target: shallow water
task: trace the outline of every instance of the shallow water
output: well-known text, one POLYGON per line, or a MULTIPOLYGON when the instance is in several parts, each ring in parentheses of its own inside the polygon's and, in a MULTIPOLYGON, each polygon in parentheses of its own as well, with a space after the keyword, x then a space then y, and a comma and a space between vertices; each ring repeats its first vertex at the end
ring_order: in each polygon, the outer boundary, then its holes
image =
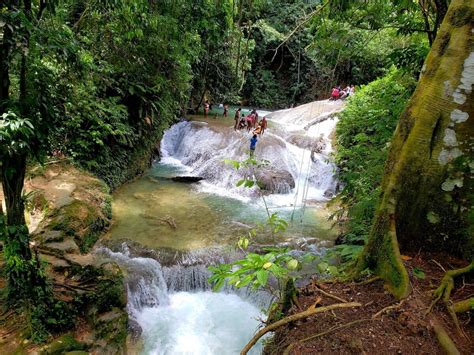
MULTIPOLYGON (((192 119, 202 123, 183 123, 169 131, 170 135, 162 162, 156 162, 142 177, 116 190, 112 206, 114 222, 108 236, 115 240, 130 239, 152 249, 169 248, 188 252, 182 254, 192 262, 177 261, 175 265, 161 266, 164 261, 130 256, 126 246, 122 251, 104 253, 117 262, 126 272, 129 315, 142 327, 143 354, 238 354, 255 332, 264 316, 260 308, 268 308, 271 298, 268 294, 223 292, 213 293, 209 291, 207 263, 201 256, 208 253, 213 263, 218 262, 227 246, 235 246, 239 238, 266 221, 267 212, 261 198, 242 188, 235 188, 235 182, 241 178, 221 162, 226 158, 239 159, 247 146, 248 132, 233 132, 233 119, 196 117, 192 119), (169 177, 194 174, 207 177, 206 181, 190 184, 174 182, 169 177), (217 247, 217 259, 211 247, 217 247)), ((335 183, 331 165, 324 161, 325 155, 319 154, 316 162, 311 163, 309 151, 289 143, 276 122, 270 122, 268 134, 262 139, 257 152, 292 173, 297 186, 288 194, 274 194, 266 198, 270 213, 276 212, 290 223, 285 233, 276 237, 265 231, 259 232, 258 244, 280 244, 317 251, 331 243, 336 234, 327 218, 329 213, 325 206, 325 191, 335 183), (302 205, 303 191, 307 182, 311 203, 302 205)), ((321 132, 330 132, 335 122, 328 122, 329 127, 317 127, 314 135, 319 136, 321 132)), ((259 343, 252 348, 251 354, 259 354, 263 346, 259 343)))
MULTIPOLYGON (((239 177, 228 167, 220 165, 226 157, 240 157, 239 141, 246 141, 246 132, 232 133, 233 118, 193 116, 193 121, 200 121, 194 129, 174 130, 172 143, 180 146, 167 146, 171 151, 165 151, 163 161, 155 163, 151 169, 142 177, 118 189, 114 194, 113 209, 114 223, 110 233, 111 239, 131 239, 151 248, 167 247, 182 250, 191 250, 205 247, 235 244, 240 236, 248 233, 249 229, 265 222, 267 215, 262 199, 251 195, 247 189, 234 187, 239 177), (198 169, 198 173, 221 175, 224 181, 210 179, 194 184, 177 183, 165 178, 180 175, 193 175, 193 169, 198 169), (213 155, 214 149, 224 149, 226 152, 211 158, 192 163, 192 167, 181 162, 192 153, 200 156, 213 155), (199 169, 207 164, 210 166, 203 171, 199 169), (231 147, 227 144, 237 144, 237 147, 231 147)), ((279 144, 281 153, 273 159, 283 159, 284 168, 293 167, 293 174, 298 186, 288 194, 277 194, 266 197, 270 213, 277 212, 290 223, 285 235, 276 240, 264 233, 260 243, 286 242, 293 243, 310 240, 315 243, 324 246, 335 237, 336 231, 331 230, 331 223, 327 221, 328 212, 324 207, 324 201, 302 205, 304 181, 305 177, 298 168, 299 165, 306 167, 310 155, 294 145, 287 143, 279 136, 274 134, 278 129, 278 123, 269 121, 269 135, 261 137, 261 149, 271 155, 275 151, 267 144, 279 144)), ((318 181, 324 186, 332 179, 331 166, 321 162, 312 166, 320 177, 318 181)), ((316 200, 324 191, 317 184, 310 187, 310 197, 314 189, 316 200)))
MULTIPOLYGON (((115 239, 131 239, 151 248, 167 247, 183 250, 196 249, 211 246, 235 244, 240 235, 247 233, 250 227, 254 227, 259 222, 263 223, 267 215, 260 199, 247 202, 214 194, 199 192, 195 185, 175 182, 161 178, 179 175, 179 168, 156 163, 144 176, 118 189, 114 194, 113 209, 114 223, 109 235, 115 239), (176 223, 176 229, 165 221, 169 217, 176 223)), ((291 223, 284 237, 278 240, 282 242, 300 239, 316 238, 323 241, 333 239, 335 232, 330 229, 330 223, 326 220, 327 212, 322 206, 307 208, 302 218, 302 208, 297 208, 294 213, 294 223, 291 223)), ((272 212, 278 210, 281 216, 289 220, 294 208, 272 209, 272 212)), ((264 238, 261 242, 271 242, 270 238, 264 238)))

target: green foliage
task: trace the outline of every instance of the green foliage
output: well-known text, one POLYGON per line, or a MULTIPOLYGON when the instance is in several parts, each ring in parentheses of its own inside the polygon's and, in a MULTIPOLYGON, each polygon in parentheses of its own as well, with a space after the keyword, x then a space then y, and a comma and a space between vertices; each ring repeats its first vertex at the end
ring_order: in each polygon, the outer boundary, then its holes
POLYGON ((217 266, 210 266, 209 269, 213 274, 208 280, 213 284, 213 290, 217 291, 223 287, 226 283, 239 288, 247 286, 256 289, 266 287, 268 280, 272 277, 277 280, 281 281, 289 277, 291 272, 295 270, 299 267, 299 262, 288 254, 286 254, 287 250, 283 249, 266 249, 266 254, 247 253, 244 258, 229 264, 221 264, 217 266))
MULTIPOLYGON (((252 25, 248 32, 249 38, 256 44, 250 55, 252 70, 248 71, 241 95, 252 105, 273 108, 282 108, 294 103, 307 102, 319 98, 327 98, 333 85, 366 84, 387 73, 392 65, 418 75, 429 48, 429 43, 422 8, 413 2, 385 1, 346 1, 329 1, 329 5, 318 11, 323 1, 282 1, 272 1, 259 3, 258 10, 246 14, 246 22, 252 25)), ((435 10, 428 5, 429 16, 434 15, 435 10)), ((434 27, 434 18, 429 17, 430 29, 434 27)))
POLYGON ((0 159, 4 156, 13 156, 16 154, 23 154, 30 150, 30 141, 34 134, 34 128, 30 120, 26 118, 21 118, 11 111, 7 112, 2 114, 0 120, 0 159))
POLYGON ((426 275, 424 271, 421 269, 416 267, 412 269, 413 274, 416 278, 421 279, 425 279, 426 275))
MULTIPOLYGON (((290 274, 301 267, 299 261, 288 254, 286 249, 270 248, 265 248, 263 254, 251 253, 246 253, 244 258, 229 264, 220 264, 216 266, 210 266, 209 269, 212 273, 209 282, 213 284, 213 290, 217 291, 227 284, 238 288, 243 287, 250 287, 254 289, 265 288, 269 279, 272 278, 277 281, 278 289, 272 289, 283 301, 285 288, 288 281, 292 283, 295 276, 290 274)), ((248 247, 250 242, 254 240, 259 234, 269 228, 272 236, 285 231, 288 225, 287 221, 280 217, 275 213, 270 214, 268 208, 266 208, 268 217, 265 224, 260 224, 255 228, 250 230, 247 236, 240 236, 237 246, 244 252, 248 247)), ((224 162, 233 166, 235 170, 242 169, 246 169, 246 177, 238 181, 236 185, 248 188, 256 188, 259 192, 259 183, 255 176, 258 169, 268 165, 270 163, 265 160, 258 160, 251 157, 243 161, 229 160, 225 160, 224 162)), ((262 201, 266 204, 263 194, 260 194, 262 201)))
POLYGON ((53 294, 51 286, 48 282, 44 268, 36 257, 26 259, 22 256, 25 252, 23 248, 28 238, 28 231, 25 226, 6 226, 5 215, 0 215, 0 240, 4 242, 3 254, 5 263, 5 269, 8 281, 8 286, 4 301, 10 306, 19 308, 25 311, 28 319, 28 331, 27 335, 33 342, 38 343, 44 342, 52 334, 69 329, 73 326, 74 312, 70 306, 64 302, 55 300, 53 294))
MULTIPOLYGON (((390 141, 401 113, 414 88, 414 79, 403 72, 392 69, 387 75, 361 88, 349 101, 346 107, 340 116, 340 120, 336 128, 337 144, 336 163, 339 169, 339 177, 344 187, 340 196, 344 214, 349 218, 345 242, 361 243, 367 238, 379 196, 381 179, 390 141)), ((344 217, 340 213, 338 217, 344 217)))

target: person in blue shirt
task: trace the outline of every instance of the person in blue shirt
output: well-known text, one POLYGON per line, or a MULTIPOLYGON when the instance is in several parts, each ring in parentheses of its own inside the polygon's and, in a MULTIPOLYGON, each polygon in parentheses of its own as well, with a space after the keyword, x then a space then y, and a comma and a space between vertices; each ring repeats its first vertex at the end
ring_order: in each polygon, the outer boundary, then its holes
POLYGON ((253 157, 254 155, 257 142, 257 136, 255 133, 252 138, 250 140, 250 157, 253 157))

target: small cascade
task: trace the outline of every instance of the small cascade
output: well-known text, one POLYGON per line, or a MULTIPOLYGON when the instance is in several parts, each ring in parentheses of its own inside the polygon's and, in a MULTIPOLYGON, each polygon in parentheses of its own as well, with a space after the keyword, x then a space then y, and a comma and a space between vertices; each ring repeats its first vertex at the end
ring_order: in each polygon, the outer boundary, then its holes
MULTIPOLYGON (((333 196, 337 188, 337 182, 335 178, 335 167, 330 158, 332 150, 330 137, 337 121, 336 113, 342 109, 342 105, 326 101, 305 104, 297 108, 274 112, 266 116, 272 123, 263 136, 259 138, 256 153, 257 158, 268 160, 271 166, 263 169, 258 177, 272 196, 269 201, 273 206, 289 206, 303 203, 303 200, 324 201, 333 196)), ((231 127, 224 127, 202 122, 184 121, 174 125, 166 131, 161 142, 162 163, 178 165, 187 173, 205 178, 198 186, 199 190, 245 200, 253 197, 256 193, 252 189, 238 188, 235 184, 245 175, 245 170, 239 171, 223 161, 228 160, 242 160, 247 157, 250 133, 245 130, 235 132, 231 127)))
MULTIPOLYGON (((101 256, 115 261, 124 272, 128 298, 128 312, 132 322, 138 324, 144 341, 143 354, 174 354, 178 353, 201 354, 235 354, 245 345, 259 326, 258 318, 264 317, 261 310, 267 308, 272 300, 272 296, 265 292, 257 292, 246 289, 235 289, 227 288, 218 293, 213 293, 207 280, 210 274, 204 262, 213 264, 229 261, 237 256, 222 252, 219 254, 215 249, 194 251, 182 254, 173 264, 163 266, 156 259, 137 256, 123 243, 120 251, 115 252, 105 247, 95 250, 101 256)), ((253 355, 261 352, 261 343, 252 350, 253 355)))

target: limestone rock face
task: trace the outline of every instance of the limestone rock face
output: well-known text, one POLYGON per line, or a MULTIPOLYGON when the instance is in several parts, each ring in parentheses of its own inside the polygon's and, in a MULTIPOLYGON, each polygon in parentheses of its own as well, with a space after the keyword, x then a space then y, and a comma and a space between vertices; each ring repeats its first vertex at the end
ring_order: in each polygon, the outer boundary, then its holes
POLYGON ((58 338, 44 347, 44 354, 75 351, 102 354, 115 354, 124 352, 128 325, 128 315, 126 311, 127 298, 122 271, 116 263, 103 260, 90 251, 102 233, 106 231, 110 223, 111 215, 111 199, 106 184, 93 176, 64 163, 50 165, 40 174, 28 180, 26 190, 36 190, 38 195, 34 208, 34 218, 29 218, 32 235, 33 248, 40 259, 46 263, 46 271, 53 287, 55 298, 66 303, 68 309, 75 314, 75 323, 81 325, 81 329, 71 329, 69 333, 58 338))

